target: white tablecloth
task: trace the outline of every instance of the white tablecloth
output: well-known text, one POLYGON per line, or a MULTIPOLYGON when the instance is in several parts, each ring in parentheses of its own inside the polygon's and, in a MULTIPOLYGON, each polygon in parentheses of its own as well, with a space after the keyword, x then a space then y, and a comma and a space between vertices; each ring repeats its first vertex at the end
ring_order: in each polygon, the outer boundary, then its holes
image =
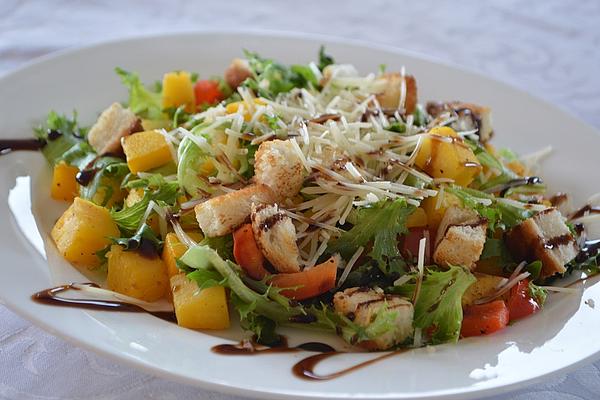
MULTIPOLYGON (((268 29, 325 34, 389 44, 416 51, 477 70, 533 93, 574 113, 600 129, 600 0, 562 0, 526 2, 514 0, 485 2, 474 0, 462 2, 404 1, 348 1, 333 3, 320 0, 247 2, 232 0, 207 3, 194 1, 95 1, 91 2, 0 0, 0 74, 14 69, 30 59, 67 47, 131 35, 201 29, 268 29)), ((77 348, 42 331, 0 305, 0 399, 161 399, 192 398, 230 400, 234 397, 208 392, 147 375, 77 348)), ((493 399, 600 399, 600 361, 566 376, 493 399)))

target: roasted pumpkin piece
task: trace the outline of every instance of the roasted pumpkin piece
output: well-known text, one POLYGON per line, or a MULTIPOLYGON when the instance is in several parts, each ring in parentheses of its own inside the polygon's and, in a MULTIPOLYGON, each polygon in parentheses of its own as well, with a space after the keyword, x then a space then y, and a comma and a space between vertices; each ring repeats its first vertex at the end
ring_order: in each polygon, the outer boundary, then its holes
MULTIPOLYGON (((234 102, 230 103, 226 106, 226 113, 229 114, 237 113, 240 107, 244 107, 244 111, 243 113, 245 121, 250 121, 251 117, 252 117, 248 110, 249 107, 247 103, 243 101, 234 102)), ((265 105, 266 103, 262 100, 258 98, 254 98, 254 104, 259 105, 265 105)))
POLYGON ((423 139, 415 160, 415 164, 429 175, 435 178, 446 178, 453 179, 456 184, 462 186, 468 186, 481 171, 482 167, 479 163, 473 151, 465 144, 463 139, 451 128, 447 127, 438 127, 432 129, 429 136, 427 136, 423 139))
POLYGON ((51 235, 60 253, 70 262, 76 266, 81 267, 93 268, 99 266, 101 260, 96 256, 96 252, 108 246, 110 242, 110 237, 119 237, 119 229, 112 219, 108 210, 89 201, 76 197, 73 203, 58 220, 52 230, 51 235))
POLYGON ((427 215, 427 225, 434 234, 437 230, 439 224, 448 208, 452 206, 462 206, 462 201, 452 194, 446 191, 442 192, 440 191, 436 196, 425 198, 421 203, 421 207, 427 215))
POLYGON ((79 171, 77 167, 72 166, 65 163, 59 163, 54 166, 52 183, 51 188, 51 197, 56 200, 72 201, 76 197, 79 192, 79 185, 76 180, 76 176, 79 171))
POLYGON ((493 294, 505 279, 501 276, 498 276, 481 273, 474 273, 474 275, 477 280, 467 288, 462 297, 462 304, 463 308, 472 305, 475 301, 493 294))
POLYGON ((417 207, 413 213, 409 215, 406 221, 406 228, 424 227, 428 225, 428 216, 423 207, 417 207))
POLYGON ((180 326, 192 329, 226 329, 230 325, 225 288, 221 286, 216 286, 204 289, 200 289, 195 281, 191 281, 183 274, 178 274, 171 277, 171 288, 173 295, 173 300, 177 321, 180 326))
POLYGON ((169 281, 166 270, 166 266, 159 256, 147 256, 137 251, 125 251, 120 245, 113 245, 107 254, 108 262, 108 269, 107 284, 110 290, 146 301, 150 302, 155 301, 165 296, 169 290, 169 281))
POLYGON ((185 111, 189 113, 193 112, 195 109, 195 101, 193 85, 190 73, 185 71, 175 71, 164 75, 162 83, 162 105, 164 109, 173 108, 177 108, 181 106, 185 106, 185 111))
MULTIPOLYGON (((167 273, 170 278, 182 272, 177 266, 177 260, 187 251, 188 247, 184 244, 180 242, 176 234, 171 232, 166 235, 162 255, 163 262, 165 263, 167 269, 167 273)), ((192 239, 198 242, 203 239, 201 232, 186 232, 192 239)))
POLYGON ((136 173, 145 171, 162 166, 172 160, 172 154, 168 144, 164 136, 157 131, 143 131, 123 138, 122 142, 122 146, 126 156, 128 166, 131 172, 136 173))

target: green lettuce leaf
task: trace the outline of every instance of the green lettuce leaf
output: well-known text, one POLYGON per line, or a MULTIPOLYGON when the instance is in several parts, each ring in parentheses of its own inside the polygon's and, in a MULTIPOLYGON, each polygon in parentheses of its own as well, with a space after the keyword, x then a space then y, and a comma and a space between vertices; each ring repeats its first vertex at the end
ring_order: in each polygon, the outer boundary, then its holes
POLYGON ((119 210, 114 209, 110 211, 112 218, 122 231, 129 233, 134 232, 139 226, 150 201, 154 201, 161 206, 168 205, 174 205, 180 193, 178 182, 166 181, 160 174, 154 174, 147 178, 130 181, 124 186, 130 189, 143 188, 144 194, 142 199, 130 207, 125 206, 119 210))
POLYGON ((280 290, 269 285, 264 281, 256 281, 243 276, 239 267, 235 264, 222 258, 215 250, 206 245, 199 245, 189 248, 179 261, 184 270, 189 271, 188 276, 195 281, 200 287, 213 285, 217 283, 229 289, 232 306, 239 312, 242 327, 253 332, 261 343, 271 344, 279 338, 276 332, 276 328, 281 325, 295 326, 329 332, 343 331, 343 337, 364 339, 366 335, 363 330, 344 317, 332 311, 328 306, 323 304, 306 307, 281 295, 280 290))
POLYGON ((335 63, 335 62, 334 58, 329 55, 328 56, 325 52, 325 47, 322 45, 319 50, 319 61, 318 66, 319 70, 323 71, 328 65, 331 65, 335 63))
POLYGON ((88 169, 96 171, 92 180, 85 186, 81 186, 80 191, 80 197, 88 200, 93 201, 102 206, 106 206, 114 193, 115 187, 119 188, 123 180, 130 172, 128 166, 122 159, 109 156, 95 158, 93 164, 84 166, 88 169), (96 193, 102 193, 102 198, 96 198, 96 193))
POLYGON ((89 160, 95 158, 95 152, 85 140, 88 128, 79 127, 77 121, 77 113, 73 111, 73 116, 70 118, 65 115, 60 115, 54 111, 50 111, 44 124, 34 129, 35 136, 39 139, 46 141, 46 145, 42 148, 42 153, 52 166, 63 161, 71 165, 77 165, 77 162, 83 159, 89 160), (49 141, 48 135, 51 131, 60 133, 59 137, 49 141))
POLYGON ((293 65, 289 67, 269 59, 264 58, 253 52, 245 51, 253 77, 246 80, 244 84, 252 89, 262 97, 273 99, 280 93, 285 93, 290 91, 295 88, 303 88, 319 84, 314 74, 309 67, 301 65, 293 65))
MULTIPOLYGON (((430 268, 426 269, 420 291, 415 303, 414 318, 414 327, 423 329, 423 336, 428 344, 438 344, 458 341, 463 317, 461 301, 465 290, 477 280, 467 269, 457 266, 453 266, 445 271, 430 268)), ((414 281, 398 287, 391 288, 387 291, 409 297, 413 296, 415 285, 414 281)))
MULTIPOLYGON (((163 241, 159 239, 149 225, 144 223, 133 235, 116 238, 111 238, 112 243, 120 245, 127 251, 134 251, 142 249, 146 252, 153 251, 156 257, 160 257, 163 245, 163 241)), ((110 244, 102 253, 106 254, 106 253, 110 248, 110 244)))
POLYGON ((500 201, 492 195, 478 190, 453 185, 445 189, 449 192, 458 197, 464 207, 475 209, 480 215, 488 220, 488 234, 492 236, 496 229, 506 230, 511 228, 520 223, 524 220, 534 215, 534 211, 517 207, 509 204, 503 201, 500 201), (483 205, 479 200, 484 199, 491 201, 489 206, 483 205))
POLYGON ((531 298, 535 300, 540 306, 540 307, 543 306, 546 300, 547 296, 547 290, 542 287, 538 286, 531 281, 530 281, 528 285, 528 291, 531 298))
POLYGON ((433 327, 433 333, 429 338, 432 344, 458 341, 463 317, 461 301, 464 293, 469 286, 477 280, 467 269, 453 265, 448 271, 430 271, 424 278, 418 298, 415 305, 414 326, 426 330, 433 327))
POLYGON ((372 242, 372 248, 368 255, 377 262, 380 269, 386 274, 394 271, 396 272, 405 265, 398 248, 398 236, 407 233, 406 219, 415 209, 413 205, 408 205, 404 199, 398 199, 379 202, 369 207, 360 208, 354 217, 353 227, 344 233, 330 245, 329 252, 338 252, 347 260, 361 246, 367 248, 372 242))
POLYGON ((122 83, 129 89, 129 96, 128 107, 137 115, 141 117, 156 120, 164 119, 161 101, 161 94, 147 89, 141 82, 138 75, 136 74, 117 67, 115 71, 121 78, 122 83))
POLYGON ((213 190, 207 182, 199 177, 199 171, 203 163, 210 158, 210 154, 201 149, 190 139, 186 137, 181 142, 178 149, 178 164, 177 175, 180 186, 189 194, 194 197, 198 197, 203 193, 211 193, 213 190))

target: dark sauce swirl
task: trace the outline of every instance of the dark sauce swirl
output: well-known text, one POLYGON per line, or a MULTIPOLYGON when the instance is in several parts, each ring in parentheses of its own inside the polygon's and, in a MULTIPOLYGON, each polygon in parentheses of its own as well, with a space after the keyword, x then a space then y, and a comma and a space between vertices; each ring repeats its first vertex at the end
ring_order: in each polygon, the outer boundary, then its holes
POLYGON ((37 151, 42 149, 46 144, 44 140, 32 138, 30 139, 0 139, 0 155, 4 155, 10 153, 14 151, 37 151))
MULTIPOLYGON (((89 299, 69 298, 60 296, 58 294, 73 290, 80 291, 80 287, 75 284, 67 284, 43 290, 32 295, 32 300, 38 303, 57 306, 87 309, 107 311, 147 313, 164 320, 171 322, 176 322, 175 313, 171 311, 158 311, 156 312, 147 310, 142 307, 135 304, 115 300, 89 299)), ((80 286, 95 287, 100 287, 93 283, 81 283, 80 286)))
MULTIPOLYGON (((269 346, 257 343, 255 339, 243 340, 236 344, 223 344, 214 346, 211 350, 217 354, 229 356, 252 356, 265 354, 286 353, 305 351, 319 354, 307 356, 292 366, 293 374, 302 379, 317 381, 330 380, 347 374, 362 368, 406 351, 410 349, 402 349, 384 353, 366 361, 360 362, 343 369, 324 375, 317 374, 315 370, 318 364, 327 359, 345 353, 336 350, 330 345, 319 342, 307 342, 291 347, 284 336, 280 336, 278 340, 269 346)), ((60 296, 61 293, 73 290, 78 291, 85 287, 99 287, 93 283, 86 283, 76 284, 72 283, 43 290, 32 295, 32 300, 38 303, 49 305, 97 310, 123 312, 146 313, 170 322, 176 322, 175 312, 169 311, 162 311, 156 312, 150 311, 138 305, 121 301, 98 299, 71 298, 60 296)))

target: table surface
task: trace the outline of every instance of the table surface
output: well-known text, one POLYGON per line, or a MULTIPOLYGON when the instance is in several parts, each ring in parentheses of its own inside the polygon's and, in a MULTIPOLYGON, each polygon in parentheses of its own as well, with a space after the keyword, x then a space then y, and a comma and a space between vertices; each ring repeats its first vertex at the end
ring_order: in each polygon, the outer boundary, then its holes
MULTIPOLYGON (((418 52, 473 69, 528 91, 573 113, 595 127, 600 128, 600 1, 561 0, 524 2, 515 0, 482 2, 477 0, 445 2, 421 1, 347 1, 338 3, 309 0, 301 2, 305 17, 301 19, 288 2, 280 1, 245 2, 236 0, 213 2, 175 1, 81 2, 61 0, 43 1, 1 0, 0 5, 0 74, 13 70, 31 59, 63 48, 134 35, 203 29, 266 29, 325 34, 392 45, 418 52)), ((75 347, 44 332, 0 305, 0 398, 5 399, 163 399, 192 398, 230 400, 239 398, 205 391, 141 373, 75 347)), ((541 384, 492 398, 496 400, 513 399, 597 399, 600 393, 600 361, 572 373, 541 384)))

